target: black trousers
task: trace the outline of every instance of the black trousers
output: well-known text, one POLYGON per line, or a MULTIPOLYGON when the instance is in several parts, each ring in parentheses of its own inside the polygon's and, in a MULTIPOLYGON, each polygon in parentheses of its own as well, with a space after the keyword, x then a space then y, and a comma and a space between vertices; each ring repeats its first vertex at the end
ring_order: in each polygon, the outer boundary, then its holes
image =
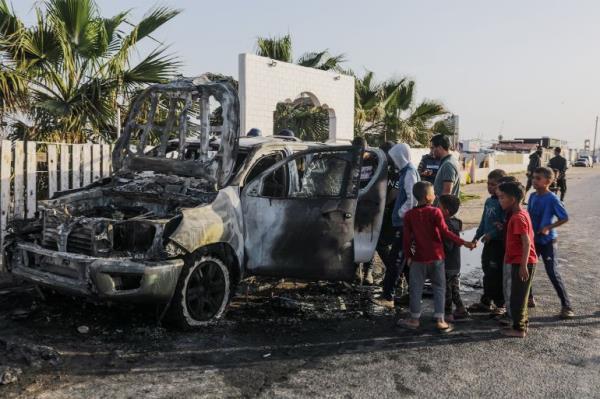
POLYGON ((528 175, 527 180, 525 192, 526 193, 530 190, 532 186, 532 182, 533 178, 532 175, 528 175))
POLYGON ((489 305, 493 302, 498 307, 504 306, 505 302, 503 292, 503 266, 505 250, 505 244, 503 240, 489 240, 484 246, 482 253, 483 285, 483 294, 481 300, 484 305, 489 305))
POLYGON ((560 189, 560 200, 563 201, 567 190, 567 183, 566 178, 559 178, 561 179, 557 179, 556 184, 559 191, 560 189))
POLYGON ((382 297, 388 300, 393 300, 395 292, 395 289, 403 270, 402 265, 403 263, 402 244, 403 229, 400 227, 395 229, 394 240, 387 258, 383 258, 386 269, 383 284, 383 290, 382 297))

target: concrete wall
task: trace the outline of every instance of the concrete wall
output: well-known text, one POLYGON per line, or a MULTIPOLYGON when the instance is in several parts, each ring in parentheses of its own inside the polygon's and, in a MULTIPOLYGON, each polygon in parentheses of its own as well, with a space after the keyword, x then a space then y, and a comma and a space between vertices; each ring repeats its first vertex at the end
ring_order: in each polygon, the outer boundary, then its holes
POLYGON ((314 104, 328 109, 330 116, 330 140, 335 141, 352 140, 354 123, 354 78, 346 75, 304 67, 250 54, 239 54, 239 92, 241 116, 241 134, 245 135, 250 128, 260 128, 265 136, 273 135, 273 114, 278 102, 292 102, 302 94, 306 94, 310 97, 314 104))
POLYGON ((466 155, 467 166, 462 175, 462 182, 476 182, 485 181, 490 171, 494 169, 503 169, 507 174, 518 173, 525 173, 527 168, 529 154, 520 154, 512 153, 510 154, 489 154, 486 158, 486 167, 479 168, 479 162, 469 165, 469 160, 475 156, 473 155, 466 155))

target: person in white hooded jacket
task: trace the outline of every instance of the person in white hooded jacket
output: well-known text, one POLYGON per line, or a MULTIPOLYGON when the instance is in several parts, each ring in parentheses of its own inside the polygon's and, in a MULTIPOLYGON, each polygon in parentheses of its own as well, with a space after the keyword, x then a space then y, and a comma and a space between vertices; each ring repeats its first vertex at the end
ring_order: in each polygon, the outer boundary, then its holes
POLYGON ((413 185, 420 180, 417 169, 411 160, 410 147, 409 145, 402 143, 393 146, 390 150, 388 154, 390 158, 398 168, 399 172, 398 185, 397 183, 398 190, 392 214, 392 224, 394 228, 394 241, 388 259, 383 259, 386 268, 384 280, 383 294, 378 298, 374 299, 375 303, 381 306, 392 309, 394 308, 394 299, 395 289, 402 272, 403 258, 401 251, 402 245, 403 218, 407 211, 413 208, 417 202, 413 195, 413 185))

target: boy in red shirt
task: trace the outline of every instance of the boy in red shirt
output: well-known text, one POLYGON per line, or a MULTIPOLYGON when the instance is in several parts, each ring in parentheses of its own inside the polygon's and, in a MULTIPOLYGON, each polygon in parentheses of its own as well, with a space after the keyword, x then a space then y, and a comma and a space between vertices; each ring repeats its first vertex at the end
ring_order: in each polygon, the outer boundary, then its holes
POLYGON ((521 204, 525 194, 522 185, 518 183, 502 183, 498 188, 498 199, 503 210, 511 214, 510 218, 506 227, 506 241, 505 264, 511 265, 511 276, 510 311, 513 322, 512 328, 502 330, 503 335, 523 338, 527 335, 528 323, 527 303, 537 259, 534 243, 534 234, 531 220, 527 211, 522 208, 521 204))
POLYGON ((416 183, 413 187, 413 194, 418 202, 417 206, 405 214, 403 232, 403 246, 406 262, 410 264, 409 281, 410 309, 410 319, 397 322, 399 326, 410 329, 416 329, 420 326, 421 304, 423 287, 426 277, 430 278, 432 283, 434 300, 434 316, 437 321, 436 327, 443 332, 451 331, 452 326, 444 320, 446 283, 444 262, 445 258, 443 239, 448 239, 460 246, 464 245, 472 250, 477 243, 466 242, 449 230, 441 210, 432 206, 435 196, 432 183, 424 181, 416 183), (411 250, 413 243, 415 250, 411 250))

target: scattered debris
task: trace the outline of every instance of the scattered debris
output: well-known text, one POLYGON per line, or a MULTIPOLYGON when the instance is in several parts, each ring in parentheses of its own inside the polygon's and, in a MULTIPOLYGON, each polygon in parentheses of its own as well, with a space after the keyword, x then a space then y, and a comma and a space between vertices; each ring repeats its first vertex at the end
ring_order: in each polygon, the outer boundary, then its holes
POLYGON ((77 331, 82 334, 88 334, 90 330, 91 329, 87 326, 83 325, 77 328, 77 331))
POLYGON ((12 311, 10 317, 13 320, 20 320, 28 318, 31 314, 31 309, 17 308, 12 311))
POLYGON ((283 296, 276 296, 272 298, 272 306, 274 307, 292 311, 302 312, 305 311, 314 310, 314 305, 309 303, 298 301, 298 300, 283 296))
POLYGON ((28 365, 34 367, 40 367, 47 363, 53 366, 57 365, 61 362, 61 358, 58 352, 53 347, 22 342, 12 342, 4 340, 0 337, 0 353, 7 359, 17 361, 24 361, 28 365))
POLYGON ((339 304, 339 308, 341 311, 345 311, 347 310, 346 305, 342 297, 338 296, 337 299, 339 304))
POLYGON ((271 353, 267 353, 262 356, 263 358, 267 358, 271 356, 271 353))
POLYGON ((0 366, 0 385, 6 385, 17 382, 19 377, 22 373, 22 370, 20 368, 16 367, 0 366))

